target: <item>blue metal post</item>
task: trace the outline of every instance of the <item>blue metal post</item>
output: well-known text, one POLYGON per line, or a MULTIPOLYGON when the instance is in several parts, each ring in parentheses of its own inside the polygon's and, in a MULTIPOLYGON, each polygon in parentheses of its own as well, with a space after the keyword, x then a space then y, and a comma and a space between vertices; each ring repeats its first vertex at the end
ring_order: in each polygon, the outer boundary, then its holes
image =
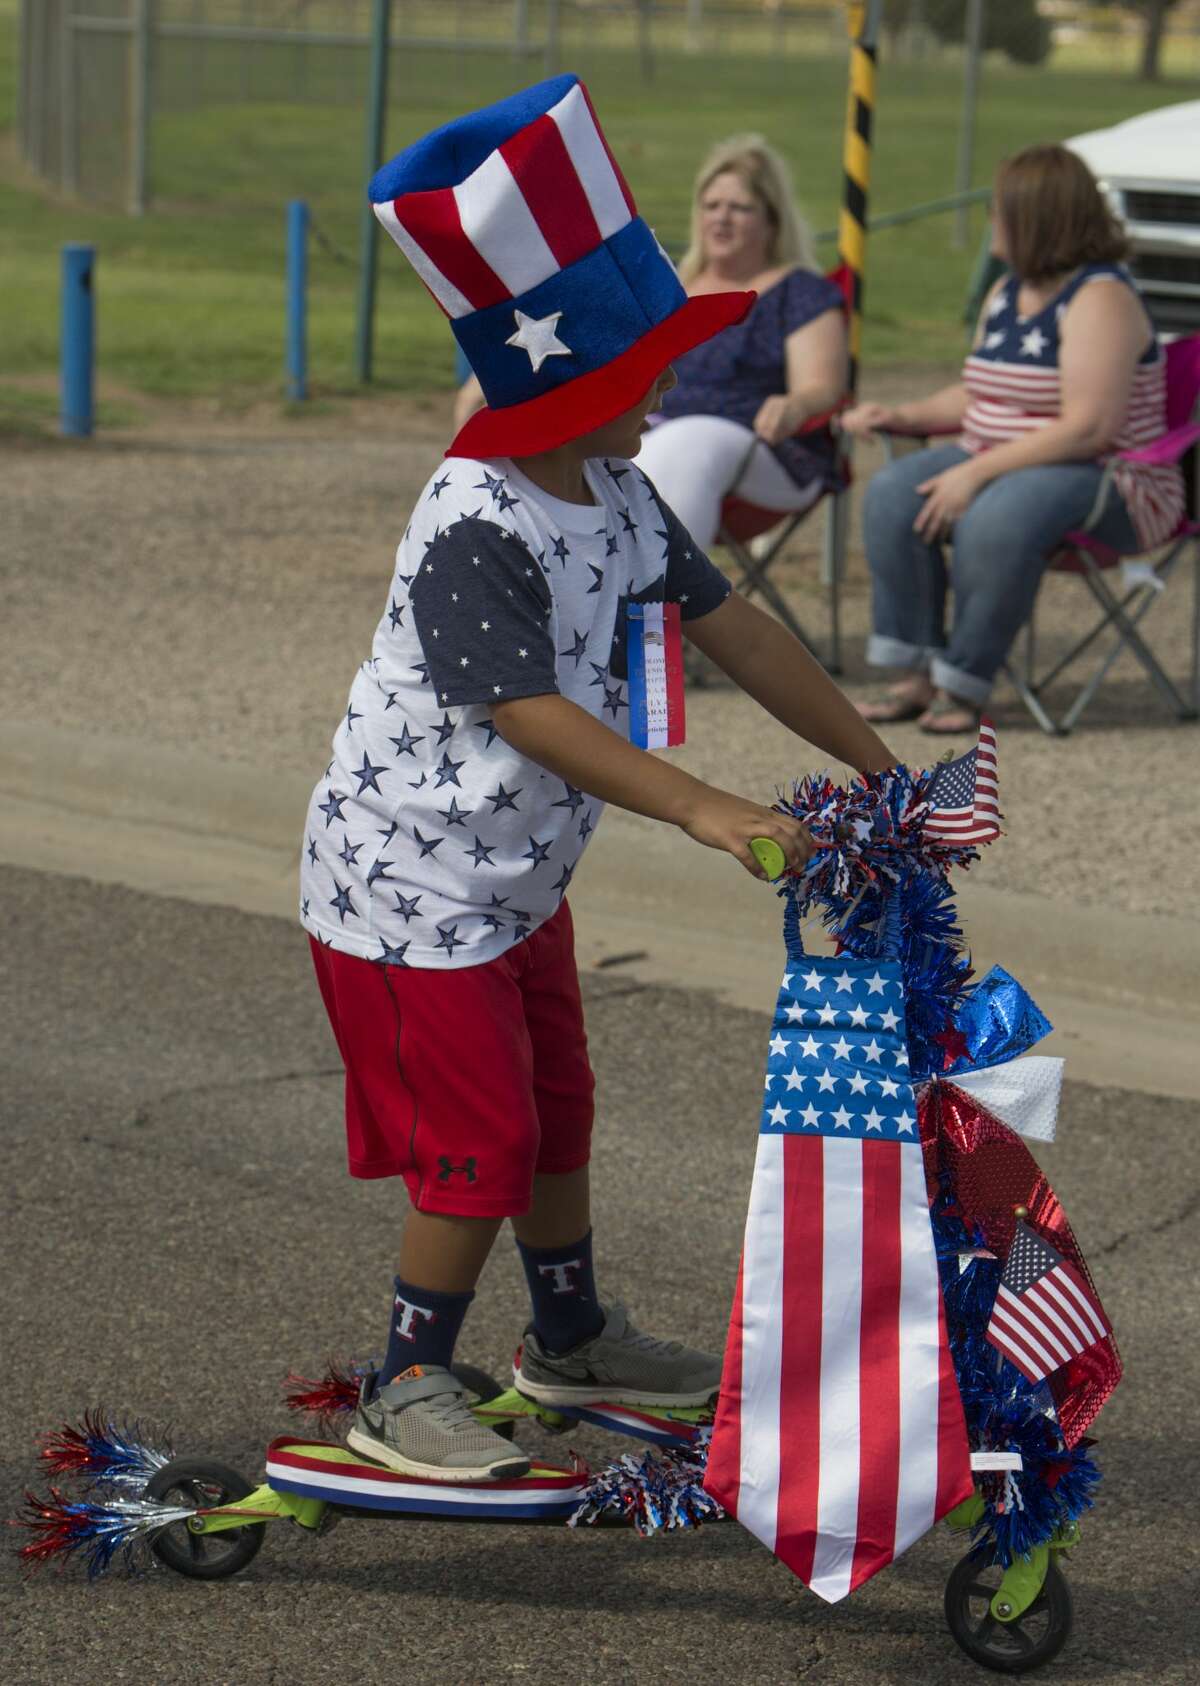
POLYGON ((307 203, 301 200, 289 201, 287 213, 287 317, 286 360, 287 394, 291 400, 303 400, 307 398, 306 339, 307 286, 307 240, 309 213, 307 203))
POLYGON ((95 247, 83 244, 67 244, 62 247, 61 287, 60 391, 61 429, 64 435, 86 437, 93 432, 94 291, 95 247))

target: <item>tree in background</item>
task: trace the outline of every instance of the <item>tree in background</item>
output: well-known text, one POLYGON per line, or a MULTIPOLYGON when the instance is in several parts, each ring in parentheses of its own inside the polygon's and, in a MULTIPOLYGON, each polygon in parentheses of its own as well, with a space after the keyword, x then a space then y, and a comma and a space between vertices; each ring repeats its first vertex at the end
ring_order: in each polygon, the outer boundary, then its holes
MULTIPOLYGON (((1134 14, 1143 20, 1142 52, 1139 73, 1140 79, 1154 82, 1161 79, 1161 52, 1168 16, 1179 0, 1114 0, 1119 9, 1134 14)), ((1093 4, 1111 5, 1112 0, 1092 0, 1093 4)))
MULTIPOLYGON (((1052 43, 1051 21, 1039 13, 1036 0, 989 0, 984 9, 984 49, 1002 51, 1013 62, 1034 65, 1042 63, 1049 54, 1052 43)), ((964 38, 967 7, 966 0, 884 0, 884 26, 894 44, 903 30, 923 27, 942 43, 961 43, 964 38)))

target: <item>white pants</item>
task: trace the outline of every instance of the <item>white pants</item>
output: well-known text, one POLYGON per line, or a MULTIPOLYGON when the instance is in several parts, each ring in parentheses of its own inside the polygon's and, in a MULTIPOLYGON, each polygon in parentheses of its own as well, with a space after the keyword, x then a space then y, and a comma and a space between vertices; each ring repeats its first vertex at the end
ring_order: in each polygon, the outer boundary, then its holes
POLYGON ((793 513, 807 509, 820 497, 823 483, 819 478, 800 486, 791 479, 770 448, 747 427, 719 416, 696 415, 668 419, 655 425, 645 434, 636 461, 700 547, 708 549, 716 538, 722 500, 732 493, 759 507, 793 513))

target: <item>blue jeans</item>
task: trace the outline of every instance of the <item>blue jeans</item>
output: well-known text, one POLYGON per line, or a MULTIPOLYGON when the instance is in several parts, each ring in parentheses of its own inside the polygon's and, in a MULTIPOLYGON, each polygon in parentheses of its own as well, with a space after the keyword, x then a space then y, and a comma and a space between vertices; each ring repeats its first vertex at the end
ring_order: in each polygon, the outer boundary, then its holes
MULTIPOLYGON (((926 543, 912 528, 925 498, 914 489, 919 483, 967 459, 967 453, 955 443, 924 449, 893 461, 871 479, 864 501, 864 539, 873 585, 873 631, 866 650, 869 664, 927 671, 936 686, 976 706, 985 702, 1015 636, 1030 615, 1048 556, 1066 532, 1083 526, 1093 512, 1104 471, 1095 463, 1067 463, 1027 468, 1002 475, 979 491, 953 529, 949 575, 941 544, 926 543), (948 584, 954 595, 953 626, 946 637, 945 602, 948 584)), ((1117 550, 1136 553, 1138 545, 1126 507, 1116 491, 1110 488, 1100 519, 1090 528, 1099 540, 1117 550)))

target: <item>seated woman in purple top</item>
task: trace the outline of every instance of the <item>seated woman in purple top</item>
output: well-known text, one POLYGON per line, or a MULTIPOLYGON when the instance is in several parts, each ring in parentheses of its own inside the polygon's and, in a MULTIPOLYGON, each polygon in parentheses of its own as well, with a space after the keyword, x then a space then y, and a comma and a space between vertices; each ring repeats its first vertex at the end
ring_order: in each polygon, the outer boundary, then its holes
POLYGON ((703 163, 695 184, 690 245, 678 268, 688 295, 752 287, 760 296, 746 318, 674 361, 679 384, 665 398, 660 419, 649 430, 636 460, 702 548, 715 540, 722 500, 733 492, 750 503, 784 513, 806 509, 829 483, 833 455, 827 437, 794 437, 805 420, 832 409, 845 392, 847 347, 843 298, 838 288, 815 270, 809 233, 793 201, 785 163, 759 135, 739 135, 719 144, 703 163))

